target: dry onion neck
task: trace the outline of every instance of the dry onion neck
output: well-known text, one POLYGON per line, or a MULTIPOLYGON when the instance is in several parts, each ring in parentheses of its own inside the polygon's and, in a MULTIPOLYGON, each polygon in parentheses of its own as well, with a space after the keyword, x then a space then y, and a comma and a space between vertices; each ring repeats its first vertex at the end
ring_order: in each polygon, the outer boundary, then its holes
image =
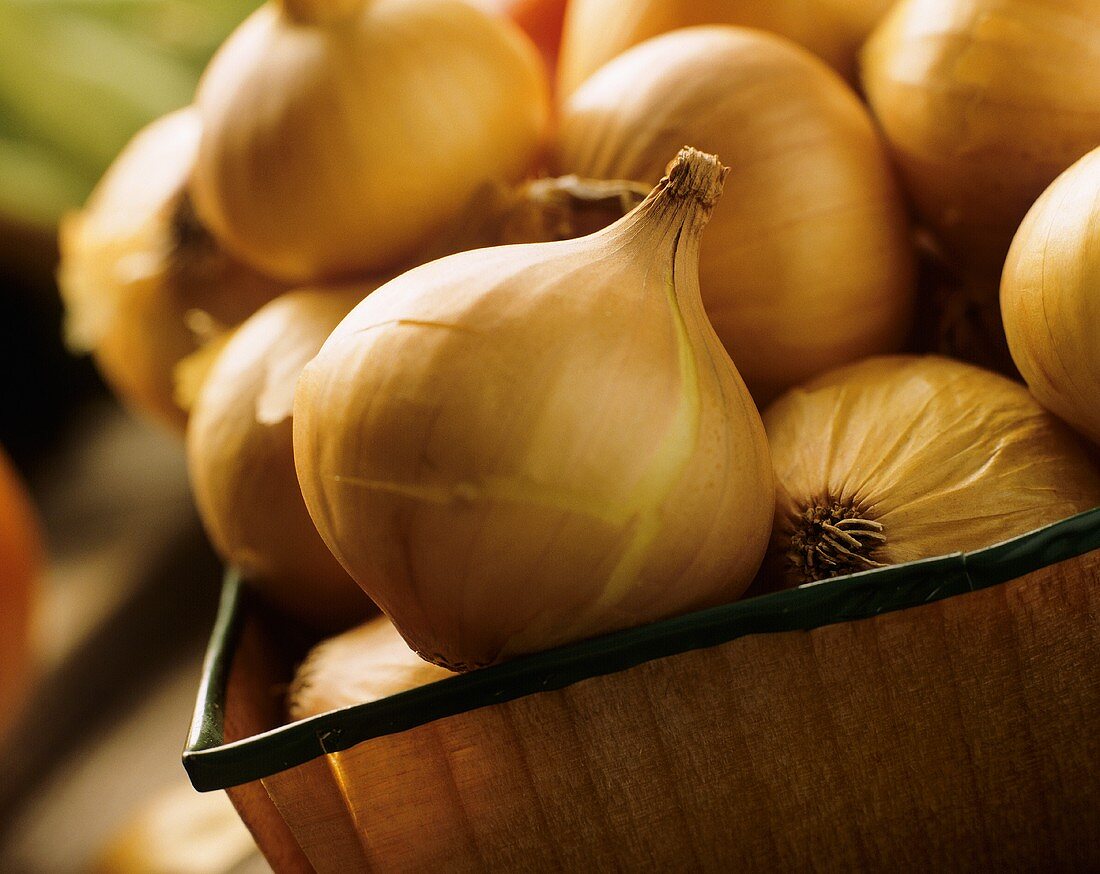
POLYGON ((804 584, 849 573, 886 566, 870 556, 887 541, 882 524, 864 516, 855 506, 835 503, 822 505, 815 504, 804 509, 795 523, 786 557, 804 584))

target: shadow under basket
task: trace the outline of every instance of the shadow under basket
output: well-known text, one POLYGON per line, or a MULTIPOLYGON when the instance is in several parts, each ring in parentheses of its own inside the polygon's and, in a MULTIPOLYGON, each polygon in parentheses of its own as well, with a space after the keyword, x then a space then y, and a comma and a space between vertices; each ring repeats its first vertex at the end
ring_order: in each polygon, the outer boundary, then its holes
POLYGON ((1100 508, 987 549, 891 567, 759 597, 556 649, 289 725, 281 725, 283 692, 304 647, 254 604, 233 573, 228 574, 183 763, 198 790, 226 789, 275 871, 666 870, 692 869, 1100 870, 1100 508))

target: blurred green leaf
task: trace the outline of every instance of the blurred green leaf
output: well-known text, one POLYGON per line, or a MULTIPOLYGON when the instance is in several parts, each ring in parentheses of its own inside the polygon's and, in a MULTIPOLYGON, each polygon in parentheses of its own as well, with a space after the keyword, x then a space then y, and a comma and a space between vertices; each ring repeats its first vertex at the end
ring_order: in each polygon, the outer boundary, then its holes
POLYGON ((52 222, 66 209, 79 205, 115 156, 136 131, 155 118, 190 102, 201 70, 222 40, 258 3, 252 0, 0 0, 0 213, 16 223, 39 224, 44 220, 52 222))

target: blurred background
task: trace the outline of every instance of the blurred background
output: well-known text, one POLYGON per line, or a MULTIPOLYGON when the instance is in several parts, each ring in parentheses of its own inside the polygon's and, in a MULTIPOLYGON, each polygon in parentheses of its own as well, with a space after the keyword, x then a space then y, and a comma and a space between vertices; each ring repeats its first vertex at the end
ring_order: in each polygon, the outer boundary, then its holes
MULTIPOLYGON (((222 793, 198 796, 187 785, 180 759, 221 574, 193 513, 179 438, 123 410, 104 387, 89 359, 70 354, 64 345, 62 309, 54 281, 58 220, 80 204, 130 137, 150 120, 189 102, 200 72, 218 44, 257 4, 246 0, 0 0, 0 370, 3 374, 0 441, 32 499, 44 554, 31 594, 30 687, 13 701, 0 699, 0 740, 0 870, 27 872, 96 870, 267 871, 222 793)), ((0 616, 19 612, 16 573, 0 562, 0 616)))

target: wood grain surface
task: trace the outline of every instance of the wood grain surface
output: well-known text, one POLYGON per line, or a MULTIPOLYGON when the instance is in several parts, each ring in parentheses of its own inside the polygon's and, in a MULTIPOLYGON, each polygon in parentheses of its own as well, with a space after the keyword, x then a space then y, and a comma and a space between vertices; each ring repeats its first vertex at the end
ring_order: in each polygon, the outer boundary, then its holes
MULTIPOLYGON (((236 658, 229 672, 224 730, 226 743, 263 732, 282 722, 282 703, 287 681, 293 669, 293 655, 280 646, 261 614, 254 612, 245 620, 238 645, 236 658)), ((231 801, 274 870, 280 874, 311 874, 313 868, 297 843, 293 833, 260 782, 256 781, 226 790, 231 801)))
MULTIPOLYGON (((277 872, 304 870, 287 845, 299 846, 317 871, 790 870, 1100 870, 1100 550, 1002 585, 896 613, 804 632, 757 635, 647 663, 630 670, 439 720, 399 734, 378 738, 263 780, 263 787, 284 819, 241 809, 277 872)), ((270 656, 244 645, 238 655, 230 707, 253 710, 253 725, 263 722, 254 691, 271 687, 270 656)), ((232 792, 258 800, 257 783, 232 792)))

